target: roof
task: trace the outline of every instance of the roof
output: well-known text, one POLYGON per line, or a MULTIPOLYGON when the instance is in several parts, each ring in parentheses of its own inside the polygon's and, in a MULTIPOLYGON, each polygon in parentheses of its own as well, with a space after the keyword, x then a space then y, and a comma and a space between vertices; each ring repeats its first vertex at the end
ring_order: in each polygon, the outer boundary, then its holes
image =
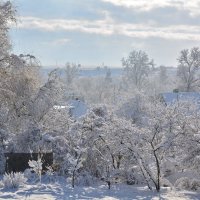
POLYGON ((200 105, 200 93, 196 92, 180 92, 176 93, 171 92, 167 93, 161 93, 161 95, 163 99, 166 104, 170 104, 174 103, 178 101, 192 101, 200 105))
POLYGON ((71 100, 68 102, 70 106, 70 112, 72 116, 72 117, 77 118, 78 118, 86 114, 88 108, 87 107, 87 106, 84 101, 77 99, 73 100, 71 100))

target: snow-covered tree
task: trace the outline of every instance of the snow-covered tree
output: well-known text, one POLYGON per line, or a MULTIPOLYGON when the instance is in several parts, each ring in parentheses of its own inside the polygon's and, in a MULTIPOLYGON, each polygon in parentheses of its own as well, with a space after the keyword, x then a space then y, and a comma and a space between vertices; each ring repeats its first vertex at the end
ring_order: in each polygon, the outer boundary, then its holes
POLYGON ((11 47, 8 35, 9 27, 11 21, 14 22, 15 22, 15 11, 14 7, 10 1, 5 1, 1 0, 0 3, 0 47, 1 45, 0 52, 0 68, 2 68, 7 67, 10 61, 10 58, 9 51, 11 47))
POLYGON ((81 170, 79 167, 79 173, 87 172, 94 177, 98 178, 102 178, 108 184, 109 188, 115 179, 121 180, 125 178, 124 168, 127 167, 127 162, 130 163, 126 153, 128 152, 123 142, 126 132, 131 130, 131 123, 125 120, 118 118, 116 115, 109 111, 109 109, 104 106, 97 106, 92 108, 88 114, 84 116, 81 120, 76 122, 71 128, 69 132, 68 138, 69 144, 70 154, 73 158, 75 165, 80 166, 78 163, 81 163, 81 170), (76 150, 78 147, 78 153, 76 150))
POLYGON ((41 183, 42 169, 42 165, 43 163, 41 157, 38 157, 38 160, 34 161, 36 160, 29 160, 29 162, 28 163, 30 168, 36 173, 39 178, 40 183, 41 183))
POLYGON ((136 91, 135 90, 134 94, 125 96, 127 98, 123 98, 118 104, 118 106, 116 106, 116 113, 119 117, 124 118, 127 120, 131 120, 133 122, 131 123, 141 124, 143 120, 143 117, 146 111, 145 110, 144 104, 145 104, 147 96, 140 92, 136 91))
POLYGON ((179 161, 180 161, 182 167, 182 171, 184 171, 191 170, 197 172, 199 175, 200 171, 199 165, 200 163, 199 155, 200 151, 200 129, 199 122, 200 124, 199 105, 195 105, 194 102, 192 106, 191 104, 187 111, 184 122, 181 127, 182 135, 182 136, 179 140, 176 145, 178 150, 177 153, 179 157, 179 161))
POLYGON ((187 113, 192 113, 190 107, 187 102, 177 102, 172 105, 166 106, 156 98, 150 98, 145 105, 145 115, 143 115, 143 119, 142 124, 137 124, 133 125, 133 132, 128 132, 127 137, 125 144, 130 151, 137 162, 144 177, 150 189, 152 182, 158 192, 161 185, 161 180, 164 175, 162 170, 162 166, 164 162, 167 158, 172 159, 176 156, 178 156, 178 144, 183 136, 185 128, 185 124, 189 122, 188 119, 192 115, 187 113))
MULTIPOLYGON (((78 65, 73 63, 69 64, 71 63, 67 63, 65 69, 65 79, 67 90, 70 90, 72 89, 72 85, 74 80, 78 75, 81 65, 79 63, 78 65)), ((70 91, 66 91, 68 92, 70 91)))
POLYGON ((189 92, 195 91, 199 89, 199 78, 200 60, 200 51, 198 47, 193 47, 191 50, 187 49, 182 50, 178 59, 178 68, 177 75, 179 79, 180 83, 180 90, 184 91, 189 92))
POLYGON ((159 69, 159 80, 160 84, 167 84, 168 75, 167 72, 167 68, 164 66, 160 66, 159 69))
POLYGON ((153 61, 154 60, 150 60, 148 56, 145 52, 133 50, 129 55, 127 58, 123 58, 122 61, 123 68, 124 66, 126 80, 130 82, 130 84, 133 84, 133 86, 139 89, 143 88, 142 87, 145 83, 145 81, 149 74, 152 67, 154 66, 153 61))

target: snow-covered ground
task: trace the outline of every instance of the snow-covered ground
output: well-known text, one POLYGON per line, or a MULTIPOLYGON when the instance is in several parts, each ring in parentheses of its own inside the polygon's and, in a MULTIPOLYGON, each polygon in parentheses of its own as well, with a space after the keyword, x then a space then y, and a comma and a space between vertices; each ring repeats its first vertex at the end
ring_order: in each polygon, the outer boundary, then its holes
POLYGON ((121 199, 126 200, 151 200, 149 199, 156 200, 186 200, 190 199, 199 200, 200 198, 200 193, 191 192, 187 191, 176 191, 169 188, 163 188, 160 193, 154 192, 149 191, 147 187, 139 186, 138 187, 129 185, 119 184, 113 185, 110 190, 102 183, 93 187, 89 186, 89 187, 78 186, 73 189, 63 178, 59 178, 55 183, 47 183, 37 184, 31 184, 29 183, 25 186, 18 189, 6 189, 0 188, 0 199, 4 199, 33 200, 54 200, 83 199, 92 199, 115 200, 121 199))

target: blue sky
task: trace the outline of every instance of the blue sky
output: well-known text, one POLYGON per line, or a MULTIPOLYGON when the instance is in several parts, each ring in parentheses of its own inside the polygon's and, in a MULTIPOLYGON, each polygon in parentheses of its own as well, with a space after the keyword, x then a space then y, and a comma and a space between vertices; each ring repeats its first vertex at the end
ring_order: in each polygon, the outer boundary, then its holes
POLYGON ((24 53, 30 53, 38 57, 44 66, 62 66, 67 62, 71 62, 80 63, 84 66, 98 66, 104 64, 111 67, 121 67, 121 58, 127 55, 133 49, 146 51, 150 58, 153 58, 158 67, 160 65, 176 66, 178 57, 180 50, 196 46, 200 46, 200 0, 108 0, 15 0, 14 3, 18 11, 17 15, 18 21, 17 26, 13 26, 10 32, 11 39, 13 44, 13 52, 17 54, 24 53))

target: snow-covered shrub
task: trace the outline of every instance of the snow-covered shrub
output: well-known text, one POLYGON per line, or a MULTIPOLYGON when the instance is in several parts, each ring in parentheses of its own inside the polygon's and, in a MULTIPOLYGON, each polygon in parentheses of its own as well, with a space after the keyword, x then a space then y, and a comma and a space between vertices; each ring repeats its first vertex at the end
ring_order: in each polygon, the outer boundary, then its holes
POLYGON ((26 180, 31 180, 29 181, 34 180, 35 180, 37 175, 34 173, 33 174, 33 170, 29 168, 24 171, 24 176, 28 179, 26 180))
POLYGON ((126 183, 129 185, 141 184, 145 182, 144 181, 141 175, 139 174, 138 173, 136 170, 129 170, 125 172, 126 183))
POLYGON ((76 186, 75 185, 75 182, 78 176, 78 172, 83 166, 83 162, 85 161, 83 149, 81 149, 77 148, 76 151, 76 156, 74 156, 69 154, 68 153, 66 158, 68 161, 68 172, 70 175, 72 179, 72 187, 76 186))
POLYGON ((192 179, 191 184, 190 182, 190 186, 191 190, 196 191, 200 191, 200 181, 196 179, 192 179))
POLYGON ((1 116, 2 118, 1 113, 2 115, 1 111, 2 111, 0 107, 0 174, 2 174, 6 171, 5 170, 6 159, 4 155, 5 151, 5 142, 8 138, 8 134, 6 130, 5 132, 5 130, 1 128, 1 116))
POLYGON ((42 165, 43 163, 41 159, 42 158, 38 158, 38 160, 37 161, 33 160, 29 160, 28 165, 29 163, 29 165, 32 169, 38 176, 41 183, 42 168, 42 165))
POLYGON ((168 159, 167 160, 163 162, 161 168, 162 166, 163 176, 166 177, 167 177, 171 175, 176 172, 178 165, 175 161, 172 161, 168 159))
POLYGON ((164 187, 168 187, 173 188, 173 186, 171 182, 167 179, 163 177, 161 180, 161 185, 164 187))
POLYGON ((177 180, 175 183, 175 187, 179 189, 183 189, 188 190, 190 189, 190 179, 187 177, 180 177, 182 178, 178 179, 177 180))
POLYGON ((62 136, 60 133, 56 132, 52 132, 44 135, 43 139, 45 142, 50 144, 52 149, 51 149, 53 153, 53 164, 52 166, 54 171, 55 171, 61 175, 66 175, 67 169, 65 161, 66 161, 65 158, 69 151, 69 142, 72 142, 69 140, 67 140, 64 134, 62 136))
POLYGON ((53 176, 54 175, 54 171, 52 167, 50 166, 48 166, 47 169, 46 174, 49 176, 53 176))
POLYGON ((95 181, 95 177, 91 176, 88 172, 83 172, 85 173, 80 174, 78 178, 77 179, 77 185, 85 186, 89 186, 93 185, 95 181))
POLYGON ((54 173, 55 175, 54 169, 50 166, 48 166, 47 169, 46 174, 49 182, 54 182, 55 180, 54 173))
POLYGON ((6 173, 3 177, 2 183, 3 183, 4 188, 17 188, 24 185, 26 183, 27 179, 24 175, 23 173, 17 172, 16 173, 12 172, 10 173, 6 173))
POLYGON ((179 179, 175 182, 175 187, 177 187, 179 189, 191 190, 196 191, 200 191, 200 181, 196 179, 190 179, 187 177, 183 177, 179 179))

